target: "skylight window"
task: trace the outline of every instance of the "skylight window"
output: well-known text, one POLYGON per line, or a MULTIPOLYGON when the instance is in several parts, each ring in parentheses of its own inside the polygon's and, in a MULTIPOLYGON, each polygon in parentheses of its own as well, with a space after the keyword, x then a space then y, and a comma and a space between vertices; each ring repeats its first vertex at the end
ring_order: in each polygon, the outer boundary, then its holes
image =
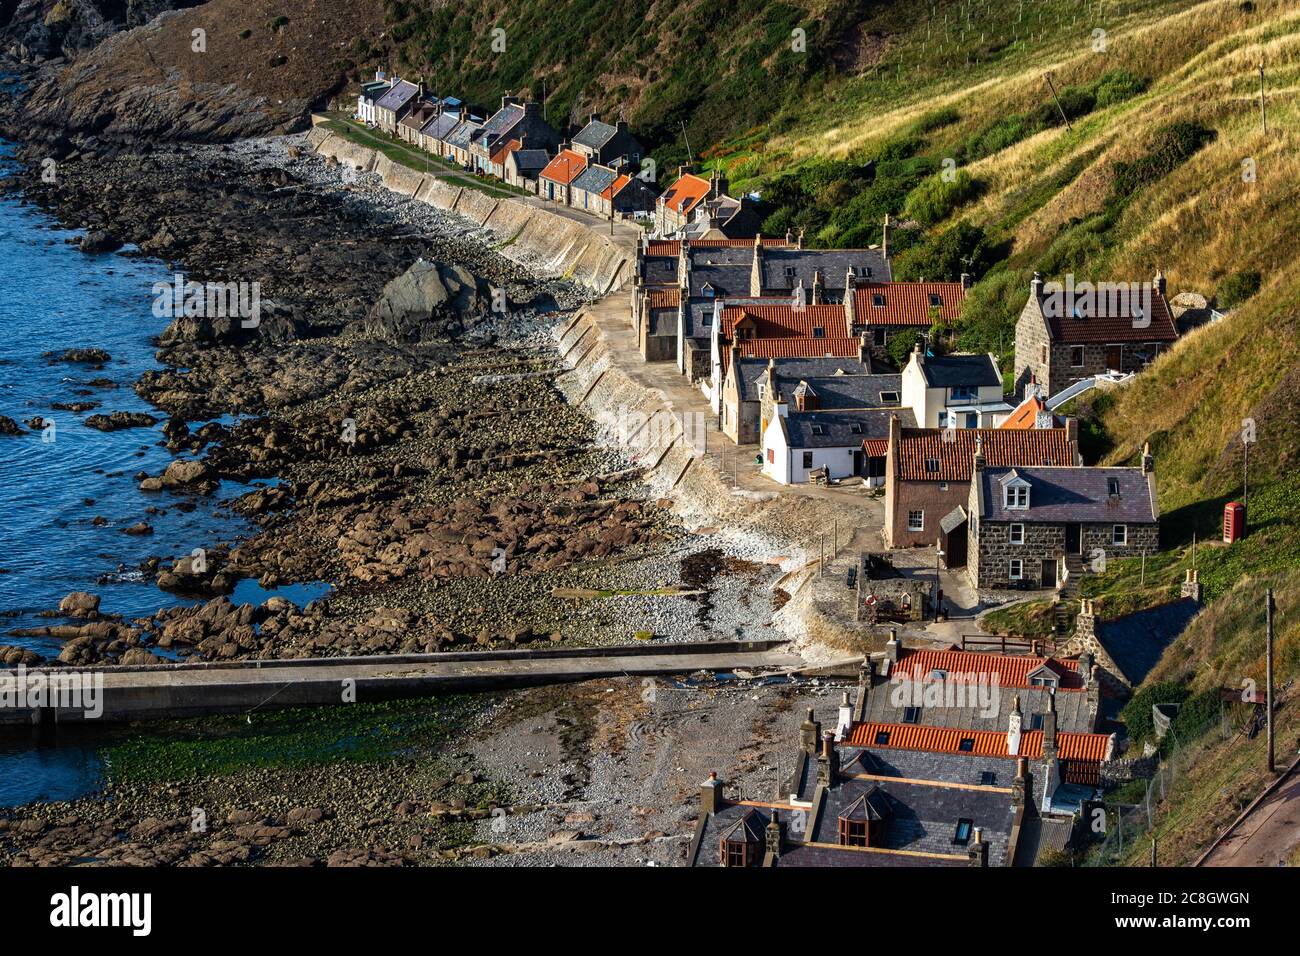
POLYGON ((876 308, 884 308, 886 304, 885 296, 877 293, 872 295, 872 305, 876 308))

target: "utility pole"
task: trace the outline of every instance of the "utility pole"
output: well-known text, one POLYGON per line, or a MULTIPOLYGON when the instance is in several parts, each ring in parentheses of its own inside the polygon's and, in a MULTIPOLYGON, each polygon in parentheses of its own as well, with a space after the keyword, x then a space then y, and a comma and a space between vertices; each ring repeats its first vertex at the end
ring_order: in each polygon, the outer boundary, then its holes
POLYGON ((1262 130, 1265 135, 1268 134, 1265 101, 1265 63, 1261 60, 1258 67, 1260 78, 1260 103, 1262 130))
POLYGON ((1275 769, 1275 748, 1273 706, 1274 692, 1273 666, 1274 650, 1274 597, 1272 587, 1266 590, 1266 700, 1267 754, 1267 769, 1271 774, 1275 769))
POLYGON ((1243 529, 1243 537, 1248 531, 1249 514, 1248 501, 1248 457, 1249 443, 1243 443, 1243 529))
POLYGON ((1150 865, 1153 868, 1157 867, 1157 841, 1155 836, 1153 835, 1151 840, 1150 865))
POLYGON ((1059 100, 1050 71, 1044 74, 1059 112, 1063 121, 1066 125, 1068 130, 1072 130, 1072 126, 1059 100))

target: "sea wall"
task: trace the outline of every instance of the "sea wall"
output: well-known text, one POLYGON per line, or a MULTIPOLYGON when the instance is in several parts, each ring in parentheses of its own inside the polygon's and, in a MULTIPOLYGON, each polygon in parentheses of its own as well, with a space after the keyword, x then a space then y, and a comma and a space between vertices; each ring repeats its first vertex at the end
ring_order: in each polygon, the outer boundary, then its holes
POLYGON ((589 223, 548 209, 524 198, 496 198, 481 191, 458 185, 445 175, 419 172, 392 160, 377 151, 354 142, 322 126, 315 126, 306 136, 315 152, 366 172, 377 173, 388 189, 439 209, 460 215, 493 232, 505 244, 499 251, 512 258, 527 258, 530 264, 554 275, 566 277, 602 295, 625 288, 631 281, 634 269, 635 247, 629 239, 609 235, 598 219, 589 223))

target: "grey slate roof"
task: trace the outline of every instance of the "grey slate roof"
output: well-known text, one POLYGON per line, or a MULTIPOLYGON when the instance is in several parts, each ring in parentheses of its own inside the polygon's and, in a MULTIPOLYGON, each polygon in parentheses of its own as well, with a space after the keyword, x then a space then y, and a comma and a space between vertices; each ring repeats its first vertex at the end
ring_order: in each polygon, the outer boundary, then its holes
POLYGON ((782 420, 789 447, 796 449, 847 447, 860 446, 865 439, 887 437, 889 432, 889 420, 892 415, 898 415, 906 428, 914 419, 910 409, 859 409, 822 412, 798 412, 791 410, 782 420), (818 428, 824 433, 816 434, 818 428))
POLYGON ((445 141, 450 133, 461 121, 460 113, 453 113, 443 112, 426 123, 421 132, 425 135, 440 141, 445 141))
POLYGON ((678 261, 676 256, 646 256, 643 260, 643 285, 648 286, 654 286, 675 285, 677 280, 678 261))
POLYGON ((390 110, 395 112, 405 106, 418 92, 418 86, 411 82, 398 80, 376 103, 376 107, 390 110))
POLYGON ((724 297, 748 297, 750 289, 750 264, 706 263, 695 260, 690 273, 690 297, 701 296, 706 285, 712 286, 716 298, 724 297))
POLYGON ((1134 686, 1142 682, 1158 662, 1164 651, 1185 629, 1200 610, 1200 605, 1192 598, 1184 598, 1107 621, 1097 621, 1095 634, 1104 648, 1134 686))
POLYGON ((522 172, 528 171, 539 172, 548 164, 550 158, 544 149, 522 149, 511 151, 515 159, 515 167, 522 172))
POLYGON ((475 134, 479 132, 481 128, 480 124, 466 119, 453 128, 446 141, 449 145, 461 149, 468 149, 475 134))
MULTIPOLYGON (((812 358, 775 358, 778 382, 789 380, 796 383, 801 380, 812 380, 835 375, 838 370, 853 376, 867 376, 869 368, 857 358, 816 357, 812 358)), ((739 362, 740 374, 737 384, 739 399, 743 401, 758 400, 757 384, 765 378, 769 359, 756 357, 742 357, 739 362)), ((891 376, 901 380, 901 376, 891 376)))
POLYGON ((610 186, 617 178, 618 174, 608 167, 593 164, 586 167, 572 182, 570 188, 597 194, 610 186))
POLYGON ((1002 379, 995 362, 988 353, 965 355, 926 356, 920 367, 927 385, 932 388, 979 387, 1001 385, 1002 379))
POLYGON ((609 141, 617 132, 617 127, 594 119, 586 125, 573 139, 573 143, 594 149, 598 149, 609 141))
MULTIPOLYGON (((969 706, 920 705, 919 718, 913 722, 926 726, 971 730, 987 730, 1004 732, 1008 729, 1014 698, 1019 695, 1024 731, 1042 729, 1034 717, 1043 715, 1047 710, 1048 690, 1040 687, 1022 688, 999 686, 995 713, 991 715, 970 698, 952 694, 945 699, 969 706)), ((1056 693, 1057 732, 1091 733, 1094 729, 1094 717, 1089 708, 1087 691, 1081 690, 1061 690, 1056 693)), ((904 712, 910 704, 906 699, 895 702, 895 686, 887 678, 876 676, 864 710, 864 721, 876 723, 903 723, 904 712)))
MULTIPOLYGON (((890 405, 898 408, 901 397, 901 375, 895 374, 872 375, 866 374, 828 375, 824 374, 812 376, 789 375, 778 364, 776 385, 780 393, 788 399, 801 382, 807 383, 819 400, 819 410, 831 411, 838 410, 887 407, 882 397, 883 392, 895 392, 895 399, 890 405)), ((841 365, 861 363, 851 359, 821 359, 820 362, 837 362, 841 365)))
POLYGON ((983 520, 1010 522, 1150 523, 1156 520, 1153 498, 1154 490, 1146 474, 1137 468, 1107 467, 1005 467, 985 469, 979 474, 983 520), (1029 482, 1029 508, 1008 510, 1004 506, 1003 484, 1015 475, 1029 482), (1111 477, 1119 481, 1119 494, 1113 497, 1108 494, 1108 481, 1111 477))
MULTIPOLYGON (((869 278, 875 281, 891 281, 892 275, 889 263, 879 250, 813 250, 775 247, 763 249, 763 288, 768 289, 792 289, 801 279, 804 288, 811 291, 816 271, 821 271, 823 288, 844 291, 848 266, 853 265, 856 276, 869 278)), ((753 252, 751 247, 748 251, 751 261, 753 252)))

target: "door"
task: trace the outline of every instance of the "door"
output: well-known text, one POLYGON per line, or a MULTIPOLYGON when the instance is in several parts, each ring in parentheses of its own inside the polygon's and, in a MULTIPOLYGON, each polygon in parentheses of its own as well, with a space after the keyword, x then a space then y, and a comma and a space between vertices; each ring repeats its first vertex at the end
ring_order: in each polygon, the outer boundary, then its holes
POLYGON ((1081 525, 1077 524, 1067 524, 1065 528, 1066 552, 1070 554, 1081 554, 1081 525))
POLYGON ((854 475, 862 475, 865 463, 865 456, 863 450, 853 450, 853 471, 854 475))
POLYGON ((1109 370, 1122 371, 1122 345, 1113 345, 1107 347, 1107 367, 1109 370))
POLYGON ((1057 582, 1057 562, 1053 559, 1043 559, 1041 563, 1041 586, 1044 588, 1052 588, 1056 586, 1057 582))

